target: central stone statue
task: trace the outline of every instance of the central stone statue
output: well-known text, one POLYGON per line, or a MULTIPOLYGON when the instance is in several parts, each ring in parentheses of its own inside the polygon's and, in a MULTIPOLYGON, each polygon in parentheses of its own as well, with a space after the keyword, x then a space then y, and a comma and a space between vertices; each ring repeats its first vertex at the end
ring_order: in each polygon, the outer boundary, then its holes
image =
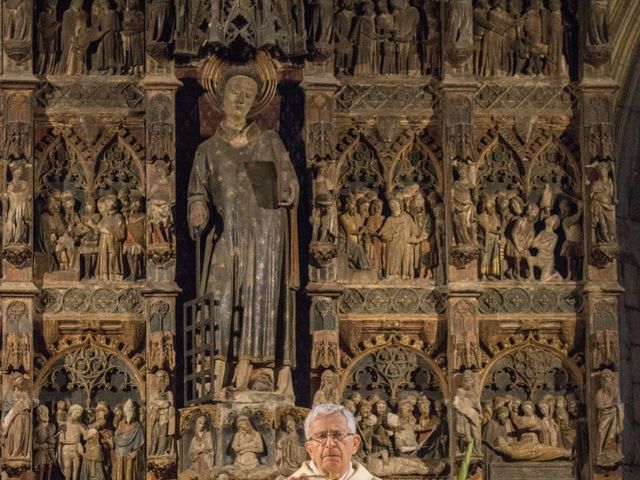
POLYGON ((219 342, 213 355, 215 375, 214 390, 219 397, 223 391, 236 392, 245 390, 276 391, 292 396, 291 371, 295 356, 295 290, 298 286, 296 211, 299 189, 296 175, 286 149, 276 132, 262 129, 248 119, 260 90, 260 77, 244 72, 232 74, 224 84, 222 106, 224 117, 213 137, 202 143, 196 153, 188 190, 188 218, 192 235, 195 239, 210 227, 205 241, 198 295, 213 294, 217 302, 219 342))

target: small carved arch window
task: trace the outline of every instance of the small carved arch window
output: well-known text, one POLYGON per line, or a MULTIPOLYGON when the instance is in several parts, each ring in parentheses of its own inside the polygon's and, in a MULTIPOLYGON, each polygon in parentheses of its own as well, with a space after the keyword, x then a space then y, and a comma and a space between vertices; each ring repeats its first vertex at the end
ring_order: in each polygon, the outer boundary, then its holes
POLYGON ((524 169, 511 148, 501 142, 496 142, 482 157, 479 163, 477 175, 479 188, 484 191, 492 193, 508 191, 516 192, 520 194, 525 193, 524 176, 524 169))
POLYGON ((398 158, 392 168, 392 177, 389 190, 392 191, 416 184, 421 186, 422 191, 427 195, 433 191, 441 192, 442 178, 441 167, 437 156, 423 140, 418 138, 411 146, 411 148, 402 153, 398 158))
POLYGON ((140 160, 130 147, 123 142, 121 138, 117 136, 110 142, 106 146, 98 157, 95 167, 95 177, 93 181, 93 191, 106 191, 110 189, 118 189, 126 187, 144 192, 144 171, 143 166, 140 160))
POLYGON ((366 143, 360 140, 347 155, 340 168, 339 179, 339 189, 353 191, 363 188, 369 188, 380 192, 384 187, 384 181, 383 170, 376 153, 377 152, 366 143))
POLYGON ((133 369, 126 362, 123 358, 105 349, 93 344, 86 344, 80 347, 68 351, 54 362, 41 377, 40 393, 38 397, 41 403, 53 406, 58 400, 68 401, 88 407, 100 401, 105 401, 110 405, 122 404, 129 398, 140 404, 141 396, 140 387, 137 383, 133 369))
POLYGON ((482 401, 489 401, 499 397, 505 398, 510 396, 523 401, 527 400, 537 402, 551 396, 555 398, 560 396, 580 399, 580 386, 570 369, 566 367, 561 356, 547 349, 533 345, 526 345, 514 349, 496 361, 491 367, 484 382, 482 394, 482 401))
POLYGON ((575 199, 580 197, 580 174, 576 162, 563 146, 555 142, 546 146, 534 159, 528 172, 527 185, 530 196, 536 197, 540 196, 548 183, 554 193, 567 195, 575 199))

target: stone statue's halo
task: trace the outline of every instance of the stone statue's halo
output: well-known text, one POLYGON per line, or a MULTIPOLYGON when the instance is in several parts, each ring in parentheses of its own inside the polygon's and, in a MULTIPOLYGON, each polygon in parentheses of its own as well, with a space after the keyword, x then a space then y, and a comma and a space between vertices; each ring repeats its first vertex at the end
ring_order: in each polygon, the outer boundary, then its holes
POLYGON ((252 78, 258 84, 258 94, 248 116, 254 116, 264 109, 275 96, 277 84, 277 73, 275 65, 267 53, 263 52, 258 52, 255 58, 243 65, 231 64, 214 55, 205 61, 200 71, 200 82, 204 87, 208 99, 218 111, 222 111, 223 97, 226 82, 231 78, 238 75, 242 75, 252 78))

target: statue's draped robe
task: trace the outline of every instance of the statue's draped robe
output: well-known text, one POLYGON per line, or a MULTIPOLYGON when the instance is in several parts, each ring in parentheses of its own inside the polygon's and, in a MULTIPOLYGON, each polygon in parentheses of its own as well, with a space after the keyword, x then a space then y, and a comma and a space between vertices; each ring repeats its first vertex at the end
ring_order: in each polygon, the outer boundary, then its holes
POLYGON ((145 438, 144 430, 140 423, 136 421, 129 423, 123 420, 119 424, 114 436, 115 450, 115 462, 112 475, 113 480, 142 480, 145 475, 144 442, 145 438))
MULTIPOLYGON (((209 242, 202 263, 203 277, 199 286, 199 295, 212 292, 219 302, 218 319, 221 343, 216 346, 216 358, 228 361, 231 333, 240 337, 238 343, 230 354, 237 360, 242 359, 266 366, 294 365, 294 304, 293 289, 297 288, 298 276, 296 217, 295 205, 289 208, 259 204, 247 167, 251 168, 253 162, 273 162, 280 185, 295 185, 295 199, 298 193, 296 175, 287 153, 277 133, 273 131, 261 131, 253 122, 244 129, 248 142, 245 146, 235 147, 230 143, 234 135, 221 125, 214 136, 200 145, 196 154, 189 184, 189 208, 196 202, 206 202, 215 234, 207 237, 209 242)), ((259 179, 263 188, 268 187, 266 180, 259 179)))

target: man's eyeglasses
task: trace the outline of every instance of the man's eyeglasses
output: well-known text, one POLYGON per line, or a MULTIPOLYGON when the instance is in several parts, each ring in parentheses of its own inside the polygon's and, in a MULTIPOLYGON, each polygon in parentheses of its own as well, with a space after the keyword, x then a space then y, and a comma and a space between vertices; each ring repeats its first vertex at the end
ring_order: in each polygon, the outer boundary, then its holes
POLYGON ((347 437, 354 435, 355 434, 345 432, 329 431, 319 432, 311 436, 308 440, 322 444, 327 442, 330 437, 336 442, 340 442, 341 443, 345 441, 347 437))

